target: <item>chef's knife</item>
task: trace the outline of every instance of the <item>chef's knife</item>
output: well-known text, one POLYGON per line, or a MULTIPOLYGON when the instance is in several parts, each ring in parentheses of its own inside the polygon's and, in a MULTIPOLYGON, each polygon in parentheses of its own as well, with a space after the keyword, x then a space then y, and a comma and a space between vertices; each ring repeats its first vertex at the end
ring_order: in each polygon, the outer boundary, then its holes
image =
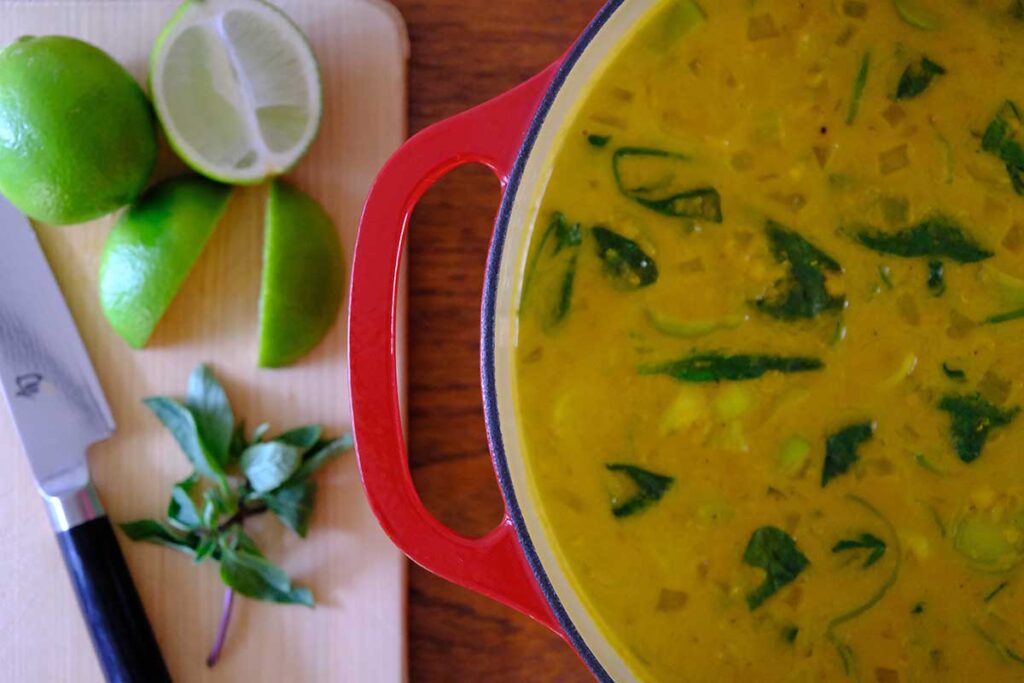
POLYGON ((98 657, 108 682, 170 681, 169 674, 108 519, 91 484, 86 459, 88 447, 109 437, 115 429, 113 417, 73 320, 29 221, 0 195, 0 383, 37 484, 44 499, 98 657))

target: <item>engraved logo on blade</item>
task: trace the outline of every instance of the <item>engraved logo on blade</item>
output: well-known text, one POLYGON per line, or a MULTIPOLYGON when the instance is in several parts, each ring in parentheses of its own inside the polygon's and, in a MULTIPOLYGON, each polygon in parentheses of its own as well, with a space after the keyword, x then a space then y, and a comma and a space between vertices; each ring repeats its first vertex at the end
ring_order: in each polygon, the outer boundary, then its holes
POLYGON ((40 386, 44 379, 42 375, 38 373, 30 373, 28 374, 20 375, 16 378, 16 382, 18 389, 15 395, 21 398, 31 399, 39 393, 40 386))

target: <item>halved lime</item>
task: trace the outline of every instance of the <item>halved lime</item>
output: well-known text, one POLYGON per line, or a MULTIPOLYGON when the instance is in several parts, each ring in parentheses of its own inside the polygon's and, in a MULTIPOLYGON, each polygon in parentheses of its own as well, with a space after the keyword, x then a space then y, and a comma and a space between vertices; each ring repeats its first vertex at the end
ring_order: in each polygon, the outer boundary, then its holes
POLYGON ((270 188, 266 211, 264 257, 260 302, 259 363, 260 367, 279 367, 291 364, 313 349, 327 333, 335 321, 344 295, 345 269, 339 237, 331 219, 317 202, 302 192, 280 181, 275 181, 270 188))
POLYGON ((150 190, 122 216, 109 235, 102 256, 99 279, 99 293, 102 310, 115 331, 134 348, 142 348, 171 303, 223 214, 231 193, 231 188, 197 176, 187 176, 166 181, 150 190))
POLYGON ((154 105, 171 145, 194 170, 216 180, 237 184, 253 184, 288 171, 300 159, 317 134, 322 110, 322 94, 317 61, 303 33, 283 12, 261 0, 186 0, 157 40, 150 61, 150 88, 154 105))
POLYGON ((157 153, 156 128, 152 111, 141 88, 121 66, 100 49, 82 41, 60 35, 18 39, 0 52, 0 191, 22 212, 39 221, 57 224, 78 223, 97 218, 135 200, 141 194, 153 169, 157 153))

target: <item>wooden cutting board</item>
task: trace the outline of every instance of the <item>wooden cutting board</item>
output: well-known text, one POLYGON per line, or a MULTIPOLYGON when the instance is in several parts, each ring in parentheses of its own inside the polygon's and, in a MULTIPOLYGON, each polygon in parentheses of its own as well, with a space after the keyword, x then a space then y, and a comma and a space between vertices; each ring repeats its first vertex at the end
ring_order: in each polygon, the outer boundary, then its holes
MULTIPOLYGON (((134 352, 109 329, 101 314, 95 286, 100 254, 112 218, 68 229, 42 226, 37 229, 107 394, 119 427, 114 437, 90 451, 92 474, 111 518, 117 522, 145 516, 163 517, 171 484, 188 473, 186 461, 169 436, 139 401, 149 395, 182 395, 189 371, 200 361, 209 361, 227 388, 236 412, 253 424, 269 420, 277 429, 320 421, 331 435, 347 430, 350 421, 345 354, 344 314, 322 346, 293 368, 275 371, 256 370, 257 307, 262 241, 263 189, 238 190, 225 218, 146 351, 134 352)), ((155 546, 132 544, 121 536, 122 546, 174 678, 178 681, 400 681, 405 679, 405 561, 378 527, 364 499, 352 453, 323 472, 311 534, 302 542, 271 519, 257 519, 252 531, 270 558, 279 560, 295 579, 313 589, 319 606, 314 610, 238 600, 224 658, 214 671, 207 670, 203 662, 216 630, 222 595, 214 564, 195 566, 185 557, 155 546)), ((280 3, 310 38, 321 65, 326 107, 319 139, 290 178, 322 202, 339 229, 347 255, 351 257, 362 202, 378 169, 406 135, 405 84, 408 43, 402 19, 394 8, 380 0, 284 0, 280 3)), ((21 682, 102 680, 41 501, 5 409, 0 424, 0 679, 21 682)), ((144 83, 149 52, 158 33, 177 7, 177 0, 0 0, 0 47, 22 34, 66 34, 84 38, 108 51, 144 83)), ((168 153, 157 172, 166 177, 182 170, 168 153)))

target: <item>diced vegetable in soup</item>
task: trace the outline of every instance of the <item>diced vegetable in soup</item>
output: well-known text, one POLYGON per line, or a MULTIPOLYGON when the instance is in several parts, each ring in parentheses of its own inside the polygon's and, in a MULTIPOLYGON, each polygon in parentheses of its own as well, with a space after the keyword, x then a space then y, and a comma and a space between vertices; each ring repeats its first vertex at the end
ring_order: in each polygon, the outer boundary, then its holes
POLYGON ((562 562, 598 622, 641 678, 654 681, 1024 681, 1024 218, 1024 3, 1012 0, 666 0, 605 66, 564 131, 534 225, 519 312, 517 396, 531 482, 562 562))

